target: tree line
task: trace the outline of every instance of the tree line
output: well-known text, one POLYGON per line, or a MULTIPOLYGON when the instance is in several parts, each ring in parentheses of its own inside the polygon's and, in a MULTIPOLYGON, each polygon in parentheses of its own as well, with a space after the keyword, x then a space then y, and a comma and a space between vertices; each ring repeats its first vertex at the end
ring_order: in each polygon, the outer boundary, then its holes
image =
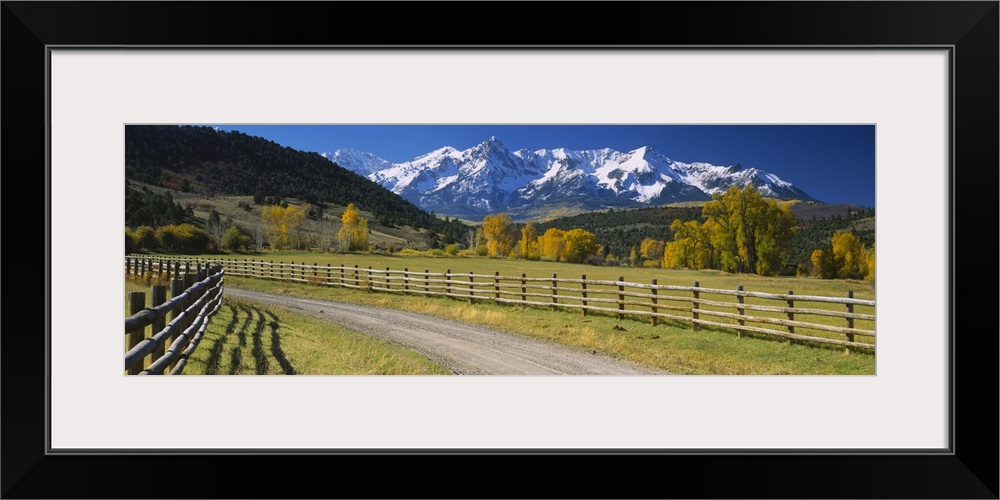
MULTIPOLYGON (((575 216, 548 225, 543 231, 532 222, 516 226, 504 213, 487 215, 475 237, 470 237, 469 248, 483 248, 476 253, 492 257, 507 257, 600 265, 627 265, 651 267, 701 269, 717 269, 734 273, 747 273, 769 276, 802 272, 790 259, 794 250, 792 243, 799 225, 788 204, 765 198, 752 184, 743 188, 735 187, 716 195, 699 209, 684 209, 684 219, 676 218, 668 225, 658 224, 665 238, 647 237, 629 247, 617 246, 622 253, 618 255, 609 251, 606 243, 593 233, 578 227, 565 230, 554 225, 565 227, 572 221, 597 223, 602 228, 607 221, 636 222, 629 216, 636 212, 661 218, 664 210, 626 211, 617 219, 613 212, 575 216)), ((824 248, 817 249, 810 254, 809 274, 822 278, 874 279, 874 245, 870 248, 848 231, 837 231, 824 248)))

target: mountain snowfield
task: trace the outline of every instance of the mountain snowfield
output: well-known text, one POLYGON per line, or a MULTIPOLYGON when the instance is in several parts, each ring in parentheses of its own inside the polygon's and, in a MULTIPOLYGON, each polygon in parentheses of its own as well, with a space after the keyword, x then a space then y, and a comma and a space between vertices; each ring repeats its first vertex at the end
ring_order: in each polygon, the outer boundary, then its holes
POLYGON ((525 213, 528 208, 536 212, 543 207, 573 207, 584 210, 618 207, 657 205, 675 202, 707 200, 733 186, 743 187, 753 183, 765 197, 817 201, 793 184, 765 171, 740 165, 720 166, 700 162, 688 163, 673 160, 650 147, 642 147, 625 153, 610 149, 579 150, 551 149, 511 151, 494 136, 487 141, 465 150, 443 147, 402 163, 392 163, 371 153, 347 149, 322 155, 341 166, 366 177, 422 208, 439 214, 472 219, 499 212, 525 213))

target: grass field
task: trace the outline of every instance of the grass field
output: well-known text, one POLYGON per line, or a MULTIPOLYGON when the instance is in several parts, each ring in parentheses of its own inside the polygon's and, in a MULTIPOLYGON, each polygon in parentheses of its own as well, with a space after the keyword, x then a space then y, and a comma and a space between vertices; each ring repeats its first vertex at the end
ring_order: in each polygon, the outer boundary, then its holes
MULTIPOLYGON (((632 361, 659 367, 678 373, 705 374, 875 374, 875 354, 860 350, 848 356, 842 347, 817 344, 789 343, 781 339, 751 332, 739 339, 732 330, 703 327, 696 333, 689 324, 662 320, 655 328, 644 318, 618 320, 614 315, 593 314, 583 317, 579 311, 561 311, 484 303, 469 304, 463 301, 432 297, 374 293, 338 288, 227 276, 227 285, 282 294, 358 303, 416 311, 491 326, 509 331, 604 352, 632 361)), ((559 277, 617 280, 620 276, 631 282, 648 283, 655 277, 659 284, 690 286, 696 280, 703 287, 735 290, 737 285, 744 285, 745 290, 781 293, 793 290, 796 295, 817 295, 842 297, 852 289, 856 298, 874 299, 874 286, 868 282, 785 277, 763 277, 748 275, 734 275, 717 271, 668 270, 649 268, 616 268, 504 259, 408 257, 390 255, 294 253, 257 256, 230 255, 224 258, 267 260, 337 266, 341 264, 363 268, 422 271, 491 274, 499 270, 500 275, 549 277, 555 272, 559 277)), ((844 319, 815 316, 807 320, 842 325, 844 319)), ((873 322, 857 320, 857 328, 874 329, 873 322)), ((808 304, 816 308, 832 307, 844 310, 840 304, 808 304)), ((560 297, 568 298, 574 291, 560 290, 560 297)), ((842 339, 842 334, 818 332, 842 339)), ((757 299, 747 298, 746 302, 751 305, 757 299)), ((871 313, 858 306, 855 311, 871 313)), ((723 322, 726 318, 711 318, 723 322)))
MULTIPOLYGON (((447 370, 420 354, 406 348, 375 339, 328 322, 281 308, 226 297, 218 313, 213 317, 198 347, 192 354, 183 372, 188 375, 404 375, 449 374, 447 370)), ((149 291, 147 286, 127 282, 126 291, 149 291)))
POLYGON ((874 286, 871 282, 852 280, 826 280, 785 276, 767 277, 726 273, 718 270, 681 270, 635 267, 603 267, 542 261, 464 257, 432 257, 377 254, 348 254, 305 252, 284 252, 257 254, 194 255, 181 257, 213 259, 257 260, 339 266, 343 265, 352 266, 356 264, 363 268, 383 269, 389 267, 397 271, 407 267, 412 271, 444 272, 447 268, 456 273, 492 274, 497 271, 502 275, 515 276, 525 272, 529 277, 549 277, 553 272, 564 278, 577 278, 586 274, 588 279, 615 280, 622 276, 629 282, 648 283, 655 277, 661 285, 668 284, 689 286, 696 280, 703 287, 735 290, 737 285, 744 285, 747 290, 781 293, 791 290, 800 295, 818 295, 843 297, 848 290, 853 290, 856 298, 874 299, 874 286))

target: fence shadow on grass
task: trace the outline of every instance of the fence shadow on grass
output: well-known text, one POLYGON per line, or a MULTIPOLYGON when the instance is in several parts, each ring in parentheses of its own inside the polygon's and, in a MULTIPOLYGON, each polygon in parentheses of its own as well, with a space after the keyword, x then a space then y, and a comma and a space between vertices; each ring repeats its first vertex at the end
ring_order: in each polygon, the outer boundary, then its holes
POLYGON ((289 375, 297 374, 295 370, 287 359, 281 347, 279 331, 280 321, 278 317, 272 312, 268 311, 267 313, 271 320, 269 324, 271 331, 271 354, 280 366, 284 374, 289 375))
POLYGON ((245 306, 238 307, 246 313, 246 317, 241 327, 236 331, 238 339, 237 345, 232 348, 230 352, 230 361, 228 374, 233 375, 238 373, 242 366, 242 348, 247 345, 246 338, 246 333, 252 321, 253 316, 249 308, 245 306))
POLYGON ((213 375, 218 373, 219 366, 222 352, 230 335, 235 332, 236 326, 239 320, 238 310, 229 304, 224 304, 230 311, 232 318, 225 330, 225 334, 216 340, 209 351, 206 361, 205 374, 209 375, 213 375))

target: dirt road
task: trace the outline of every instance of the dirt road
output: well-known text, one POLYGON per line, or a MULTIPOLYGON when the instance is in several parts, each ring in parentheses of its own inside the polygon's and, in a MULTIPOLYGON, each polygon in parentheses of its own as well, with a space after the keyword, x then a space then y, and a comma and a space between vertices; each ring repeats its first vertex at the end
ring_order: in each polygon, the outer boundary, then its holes
POLYGON ((339 324, 349 329, 399 345, 405 346, 423 354, 456 374, 537 375, 669 375, 664 371, 634 365, 602 354, 543 341, 524 336, 511 334, 488 328, 406 311, 291 297, 237 289, 226 287, 226 296, 278 305, 339 324))

